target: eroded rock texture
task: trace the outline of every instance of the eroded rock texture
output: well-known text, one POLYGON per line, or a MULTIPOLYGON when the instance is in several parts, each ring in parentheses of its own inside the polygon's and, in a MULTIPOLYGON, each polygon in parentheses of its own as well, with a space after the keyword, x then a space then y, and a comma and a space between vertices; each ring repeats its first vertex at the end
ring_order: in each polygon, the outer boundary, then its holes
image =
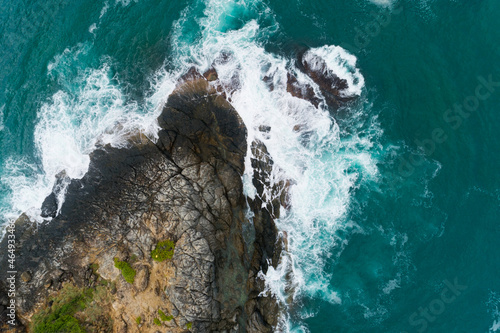
MULTIPOLYGON (((89 171, 82 180, 71 180, 62 210, 51 222, 37 227, 23 215, 16 223, 17 249, 17 315, 23 325, 28 326, 34 312, 50 306, 49 298, 57 294, 65 283, 84 288, 92 288, 102 280, 115 282, 109 308, 103 310, 111 319, 113 332, 179 332, 189 330, 197 332, 271 332, 276 323, 278 309, 274 299, 259 296, 264 285, 255 276, 269 258, 275 266, 279 257, 272 214, 265 212, 258 216, 255 231, 245 217, 247 204, 243 194, 241 178, 246 150, 246 130, 235 110, 203 76, 193 74, 173 92, 158 120, 161 128, 157 144, 140 135, 131 136, 130 147, 121 149, 106 146, 92 153, 89 171), (152 261, 151 252, 159 241, 168 239, 175 242, 174 258, 161 262, 152 261), (136 274, 133 284, 126 282, 114 264, 114 258, 130 263, 136 274), (158 326, 152 321, 158 316, 158 309, 174 318, 158 326), (244 239, 243 230, 251 228, 250 238, 244 239), (22 271, 31 277, 25 281, 19 278, 22 271)), ((1 302, 6 302, 6 271, 2 269, 0 276, 1 302)), ((0 246, 0 267, 6 267, 6 239, 0 246)), ((255 211, 260 211, 260 202, 251 202, 255 211)))

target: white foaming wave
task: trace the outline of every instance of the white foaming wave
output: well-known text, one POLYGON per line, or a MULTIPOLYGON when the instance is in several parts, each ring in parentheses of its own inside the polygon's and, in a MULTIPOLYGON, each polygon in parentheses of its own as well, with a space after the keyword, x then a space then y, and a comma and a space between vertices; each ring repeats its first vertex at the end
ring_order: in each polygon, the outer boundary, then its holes
MULTIPOLYGON (((41 205, 46 196, 51 192, 55 177, 59 172, 64 171, 71 178, 78 179, 84 176, 88 169, 90 152, 94 149, 99 135, 116 127, 118 119, 122 116, 123 98, 119 90, 110 83, 107 74, 109 66, 105 65, 101 68, 93 71, 85 78, 81 90, 76 92, 61 90, 55 93, 49 102, 43 104, 38 114, 38 120, 34 133, 35 143, 41 163, 41 168, 34 179, 31 174, 22 173, 15 177, 10 177, 10 187, 14 193, 11 201, 16 212, 26 211, 34 219, 40 221, 39 214, 41 205)), ((10 161, 11 174, 16 174, 15 170, 27 169, 24 160, 18 163, 10 161)), ((104 141, 108 141, 105 134, 104 141)))
POLYGON ((396 0, 369 0, 373 3, 380 6, 385 7, 390 7, 394 4, 396 0))
POLYGON ((38 116, 39 120, 35 130, 35 142, 38 149, 41 153, 43 168, 47 173, 52 174, 65 170, 70 178, 80 178, 86 173, 89 160, 88 155, 97 142, 97 133, 103 133, 116 127, 123 112, 124 103, 122 95, 118 88, 111 84, 108 75, 109 66, 105 64, 101 69, 92 72, 85 80, 83 88, 74 95, 70 92, 60 90, 52 96, 51 102, 43 105, 38 116))
MULTIPOLYGON (((436 14, 433 13, 432 6, 435 0, 413 0, 411 3, 411 6, 416 8, 419 12, 419 13, 425 20, 434 19, 436 18, 436 14)), ((404 4, 402 0, 367 0, 370 2, 378 6, 386 8, 390 10, 394 9, 394 5, 397 5, 399 2, 399 7, 410 7, 409 3, 404 4)), ((455 1, 457 0, 452 0, 455 1)))
MULTIPOLYGON (((106 1, 101 9, 99 17, 98 22, 90 25, 88 30, 92 35, 96 36, 96 32, 99 28, 101 24, 102 20, 102 19, 109 9, 109 3, 110 2, 106 1)), ((117 1, 115 4, 121 3, 123 6, 127 6, 131 1, 117 1)))
POLYGON ((100 19, 106 14, 109 8, 109 2, 107 1, 105 1, 105 3, 102 9, 101 10, 99 18, 100 19))
MULTIPOLYGON (((157 99, 157 94, 169 95, 175 86, 175 80, 167 75, 160 73, 151 81, 156 93, 147 99, 143 107, 128 101, 111 69, 111 60, 104 58, 99 68, 89 69, 85 63, 87 53, 91 51, 92 45, 85 43, 64 51, 48 65, 49 76, 61 85, 61 89, 54 94, 47 103, 43 103, 38 113, 34 136, 35 146, 40 163, 36 165, 30 164, 22 159, 8 159, 4 167, 6 176, 2 181, 10 191, 9 202, 10 206, 9 211, 3 211, 2 215, 8 220, 14 219, 24 212, 39 223, 43 221, 40 208, 44 200, 52 191, 57 174, 64 171, 67 176, 73 179, 81 179, 88 169, 90 159, 89 155, 96 147, 108 144, 114 147, 125 147, 130 134, 139 131, 155 142, 159 126, 155 120, 160 112, 163 100, 157 99)), ((62 182, 56 192, 60 211, 64 198, 67 182, 62 182)))
POLYGON ((273 17, 271 9, 261 1, 249 0, 244 0, 236 2, 231 1, 209 0, 204 2, 205 4, 204 17, 199 20, 200 25, 203 29, 204 37, 207 37, 217 35, 220 37, 219 33, 223 33, 227 32, 234 20, 245 19, 250 22, 250 19, 256 19, 268 17, 273 17))
POLYGON ((492 324, 491 328, 488 330, 491 332, 496 332, 500 331, 500 316, 499 314, 499 319, 494 321, 492 324))
MULTIPOLYGON (((270 266, 266 274, 259 273, 265 281, 266 289, 264 293, 273 293, 285 306, 304 297, 319 298, 331 303, 340 304, 342 299, 330 283, 331 275, 324 270, 326 263, 336 250, 341 250, 343 241, 336 236, 336 231, 353 228, 355 223, 346 223, 345 218, 352 199, 352 193, 359 185, 360 178, 376 180, 378 173, 376 158, 372 157, 373 137, 356 133, 347 136, 341 135, 338 125, 325 108, 317 108, 307 101, 293 97, 287 91, 287 72, 292 71, 300 83, 310 84, 319 95, 319 87, 308 77, 295 68, 294 61, 267 52, 258 41, 278 25, 262 28, 259 23, 262 17, 258 15, 237 29, 228 29, 223 20, 239 11, 247 11, 259 5, 259 1, 243 1, 237 5, 222 1, 206 1, 205 17, 197 21, 201 28, 200 37, 192 44, 183 44, 181 30, 189 19, 189 10, 185 11, 174 27, 173 35, 177 56, 177 66, 187 69, 194 64, 201 72, 214 65, 226 94, 246 125, 248 133, 248 148, 243 179, 245 194, 253 198, 257 193, 251 181, 253 174, 250 145, 257 139, 265 144, 274 163, 270 178, 271 186, 265 190, 266 198, 272 198, 270 188, 281 181, 291 180, 295 184, 290 187, 291 211, 281 210, 281 217, 276 223, 282 237, 287 239, 288 248, 282 255, 277 269, 270 266), (273 86, 272 92, 264 81, 264 77, 271 78, 273 86), (219 54, 225 54, 230 61, 216 61, 219 54), (271 127, 269 132, 263 133, 259 129, 262 125, 271 127)), ((362 95, 364 79, 356 65, 356 58, 340 47, 334 46, 324 46, 309 51, 306 55, 319 57, 328 65, 328 71, 347 81, 350 87, 343 92, 347 96, 362 95)), ((307 332, 307 328, 299 323, 291 324, 289 319, 283 317, 278 331, 307 332)), ((371 125, 370 131, 380 133, 375 120, 371 125)), ((362 106, 353 116, 366 113, 362 106)), ((265 10, 260 15, 273 15, 265 10)), ((360 126, 359 133, 367 128, 360 126)))
POLYGON ((5 161, 2 182, 12 192, 9 197, 10 208, 1 212, 3 217, 7 220, 17 219, 22 212, 26 212, 30 216, 38 216, 40 213, 40 207, 44 197, 48 194, 45 188, 40 194, 39 186, 35 186, 44 181, 43 177, 36 165, 29 163, 24 159, 19 159, 9 158, 5 161))
POLYGON ((126 7, 127 6, 131 3, 133 2, 136 3, 140 0, 116 0, 115 3, 116 4, 121 4, 121 5, 126 7))
POLYGON ((285 313, 281 315, 282 316, 278 319, 278 323, 276 329, 275 327, 275 332, 299 333, 310 333, 310 331, 306 325, 302 324, 297 325, 293 325, 291 320, 289 314, 285 313))
POLYGON ((150 78, 151 92, 150 96, 146 100, 147 110, 153 111, 148 132, 148 137, 152 139, 156 139, 158 134, 159 127, 156 119, 159 115, 169 96, 172 93, 176 86, 179 78, 185 73, 184 68, 178 68, 175 72, 170 72, 162 68, 156 72, 152 78, 150 78))
POLYGON ((388 295, 389 294, 394 290, 401 287, 401 278, 398 273, 398 275, 397 278, 390 280, 387 283, 382 289, 383 293, 388 295))
POLYGON ((3 117, 4 119, 4 114, 5 104, 0 107, 0 131, 3 131, 4 127, 4 122, 3 117))
POLYGON ((490 327, 488 333, 491 333, 500 332, 500 293, 492 291, 490 291, 489 298, 486 304, 487 305, 488 311, 491 315, 493 320, 493 322, 490 327))
POLYGON ((92 24, 91 24, 88 30, 91 34, 95 34, 95 32, 97 29, 97 25, 98 24, 94 23, 92 24))

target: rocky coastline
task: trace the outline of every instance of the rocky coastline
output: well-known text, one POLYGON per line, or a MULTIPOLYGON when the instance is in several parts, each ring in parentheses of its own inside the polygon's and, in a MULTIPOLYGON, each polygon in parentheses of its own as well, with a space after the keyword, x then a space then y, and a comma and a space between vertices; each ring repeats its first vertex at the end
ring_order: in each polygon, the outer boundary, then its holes
MULTIPOLYGON (((101 304, 103 308, 96 324, 81 320, 81 327, 90 331, 145 332, 169 331, 224 332, 271 332, 277 320, 277 304, 272 298, 259 296, 262 286, 256 275, 272 256, 275 263, 280 254, 274 247, 277 237, 271 218, 257 220, 254 242, 244 241, 243 228, 246 206, 241 179, 246 151, 246 129, 235 110, 202 76, 190 74, 172 93, 158 120, 161 128, 157 144, 140 135, 131 136, 128 148, 120 149, 105 146, 92 153, 90 169, 83 179, 71 181, 61 213, 49 223, 36 226, 24 215, 16 221, 17 265, 23 275, 17 286, 17 311, 19 330, 33 326, 33 320, 41 310, 50 312, 51 302, 68 284, 83 290, 103 285, 109 300, 101 304), (173 257, 160 262, 154 261, 150 253, 165 239, 175 244, 173 257), (127 282, 115 265, 115 261, 128 263, 134 273, 133 283, 127 282), (160 320, 159 310, 170 320, 160 320), (262 249, 259 244, 272 244, 262 249)), ((2 302, 6 297, 6 270, 0 273, 2 302)), ((53 212, 54 199, 47 199, 43 211, 53 212)), ((2 319, 5 327, 6 309, 3 305, 2 319)), ((7 254, 5 238, 0 247, 7 254)), ((6 267, 6 257, 1 257, 2 267, 6 267)))
MULTIPOLYGON (((182 77, 158 118, 159 130, 157 143, 140 134, 132 133, 125 148, 101 147, 93 152, 88 173, 80 180, 72 180, 61 174, 55 184, 54 191, 64 182, 69 183, 62 208, 57 216, 58 200, 55 192, 48 196, 42 207, 42 217, 52 217, 51 222, 38 225, 23 214, 15 223, 17 280, 16 285, 16 332, 51 332, 273 332, 278 324, 280 306, 275 298, 263 295, 264 281, 258 277, 260 271, 266 272, 270 264, 276 268, 287 239, 281 239, 274 221, 279 216, 281 207, 288 209, 287 189, 293 181, 283 181, 271 188, 272 198, 266 198, 265 193, 273 163, 263 142, 250 142, 253 182, 258 195, 251 199, 244 196, 242 180, 247 144, 246 128, 236 111, 227 100, 213 68, 202 75, 193 68, 182 77), (252 223, 247 218, 249 208, 252 212, 252 223)), ((304 61, 303 70, 318 86, 327 103, 337 107, 348 100, 338 94, 345 84, 342 80, 325 77, 322 72, 313 72, 304 61)), ((317 107, 322 99, 310 86, 301 86, 291 72, 288 76, 287 91, 296 97, 308 100, 317 107)), ((1 330, 13 329, 8 324, 7 270, 0 271, 0 296, 1 330)), ((7 253, 7 238, 0 245, 0 254, 7 253)), ((0 256, 0 267, 7 267, 7 256, 0 256)))

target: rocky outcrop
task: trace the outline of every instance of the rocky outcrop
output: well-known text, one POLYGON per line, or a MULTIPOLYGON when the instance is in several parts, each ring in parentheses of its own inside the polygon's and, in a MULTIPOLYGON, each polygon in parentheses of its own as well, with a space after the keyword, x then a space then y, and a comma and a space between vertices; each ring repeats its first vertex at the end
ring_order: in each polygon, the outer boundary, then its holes
MULTIPOLYGON (((323 99, 330 108, 335 110, 340 108, 357 97, 346 93, 349 87, 348 82, 344 79, 339 78, 328 66, 324 59, 319 56, 312 53, 309 51, 303 50, 299 53, 296 65, 301 72, 306 75, 316 84, 319 91, 316 91, 309 83, 299 82, 297 73, 291 72, 287 72, 286 89, 292 96, 302 99, 307 100, 317 108, 323 99)), ((268 86, 271 91, 274 89, 272 78, 267 76, 262 79, 268 86)))
MULTIPOLYGON (((262 210, 263 188, 260 198, 249 201, 255 215, 254 226, 246 219, 248 206, 241 186, 246 150, 246 129, 235 110, 208 82, 216 79, 216 72, 205 73, 206 78, 192 70, 171 94, 158 120, 160 127, 158 142, 154 143, 140 135, 132 135, 128 147, 120 149, 105 146, 93 152, 88 173, 80 180, 71 180, 61 212, 48 223, 36 226, 24 214, 16 223, 17 317, 28 328, 36 313, 52 311, 54 306, 50 300, 63 292, 68 285, 95 290, 100 286, 106 286, 100 301, 100 320, 108 320, 110 326, 87 323, 82 326, 92 331, 137 332, 182 332, 188 330, 196 332, 271 332, 277 321, 278 306, 273 298, 260 296, 263 286, 257 275, 261 269, 267 270, 268 258, 273 266, 278 263, 280 248, 274 223, 281 193, 267 210, 262 210), (175 245, 173 257, 160 262, 153 260, 151 252, 164 240, 174 241, 175 245), (120 262, 129 267, 128 273, 115 267, 120 262)), ((6 270, 0 272, 0 301, 6 301, 6 270)), ((52 195, 45 204, 47 216, 55 216, 56 199, 52 195)), ((0 245, 0 266, 6 267, 6 238, 0 245)), ((262 174, 256 173, 254 181, 257 186, 265 177, 265 163, 256 159, 252 163, 264 163, 262 174)), ((255 142, 253 149, 260 149, 265 155, 265 145, 255 142)), ((87 300, 90 307, 96 300, 87 300)))
POLYGON ((317 84, 327 104, 334 108, 338 108, 355 98, 355 96, 346 96, 343 92, 347 90, 349 86, 346 80, 340 78, 331 70, 323 59, 316 55, 306 52, 300 56, 298 67, 317 84))

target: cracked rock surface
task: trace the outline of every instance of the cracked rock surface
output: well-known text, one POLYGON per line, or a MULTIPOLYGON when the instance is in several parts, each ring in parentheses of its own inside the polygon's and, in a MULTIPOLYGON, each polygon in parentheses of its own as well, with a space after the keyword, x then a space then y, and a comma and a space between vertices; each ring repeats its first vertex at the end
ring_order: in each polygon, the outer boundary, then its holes
MULTIPOLYGON (((80 287, 92 288, 100 280, 113 281, 116 285, 107 313, 112 319, 114 332, 183 332, 187 330, 198 332, 272 332, 277 323, 278 307, 274 298, 259 296, 264 284, 256 276, 261 269, 267 270, 268 258, 277 266, 280 249, 276 246, 277 232, 270 213, 259 212, 255 227, 246 219, 247 201, 243 194, 242 177, 247 148, 245 127, 235 110, 216 90, 213 83, 199 75, 193 75, 178 86, 170 96, 158 120, 160 127, 158 142, 154 143, 140 135, 131 136, 128 147, 120 149, 104 146, 92 153, 89 171, 81 180, 71 180, 61 212, 48 223, 36 226, 23 214, 16 223, 17 309, 20 330, 29 326, 32 315, 48 304, 49 299, 68 283, 80 287), (159 263, 151 259, 151 251, 162 240, 172 240, 175 244, 174 257, 159 263), (127 283, 114 265, 114 258, 128 262, 136 273, 134 283, 127 283), (152 323, 159 310, 172 316, 172 320, 162 322, 160 327, 152 323), (254 228, 246 237, 243 229, 254 228), (22 272, 31 278, 20 279, 22 272), (141 316, 141 325, 135 322, 141 316)), ((2 322, 6 320, 5 304, 7 300, 6 269, 0 272, 0 294, 2 322)), ((0 265, 7 268, 7 244, 5 238, 0 245, 0 265)), ((260 211, 261 202, 250 202, 250 208, 260 211)))

